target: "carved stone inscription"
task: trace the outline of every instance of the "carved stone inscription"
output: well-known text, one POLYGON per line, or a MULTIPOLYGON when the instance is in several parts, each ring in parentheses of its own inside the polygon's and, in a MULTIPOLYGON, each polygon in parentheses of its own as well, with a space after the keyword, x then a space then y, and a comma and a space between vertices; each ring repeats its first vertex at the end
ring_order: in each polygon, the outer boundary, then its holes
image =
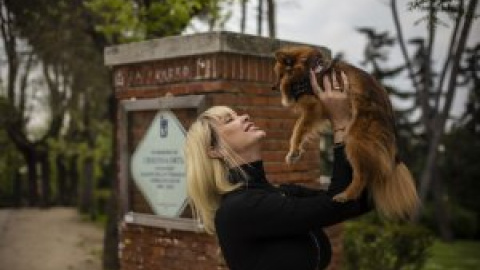
POLYGON ((168 60, 161 62, 118 68, 115 70, 114 79, 115 87, 139 86, 154 85, 158 85, 177 82, 182 82, 190 80, 198 80, 210 78, 217 73, 216 69, 215 60, 213 57, 204 56, 206 57, 198 57, 174 61, 168 61, 168 60))

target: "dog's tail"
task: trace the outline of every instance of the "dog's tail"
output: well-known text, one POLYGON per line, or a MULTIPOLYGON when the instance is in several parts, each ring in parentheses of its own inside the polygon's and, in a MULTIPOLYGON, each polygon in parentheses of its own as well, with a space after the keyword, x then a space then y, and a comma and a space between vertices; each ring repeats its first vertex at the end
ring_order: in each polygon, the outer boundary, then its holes
POLYGON ((371 186, 372 195, 377 209, 380 213, 388 218, 401 219, 411 218, 414 214, 419 206, 420 202, 417 192, 414 180, 410 172, 403 162, 399 162, 394 165, 395 167, 392 172, 392 175, 385 181, 378 181, 371 186))

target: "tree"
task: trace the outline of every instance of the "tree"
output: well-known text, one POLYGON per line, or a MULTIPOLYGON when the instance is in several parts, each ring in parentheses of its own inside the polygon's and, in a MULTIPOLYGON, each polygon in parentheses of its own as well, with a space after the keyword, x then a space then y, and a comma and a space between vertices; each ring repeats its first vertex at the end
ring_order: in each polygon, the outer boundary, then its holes
MULTIPOLYGON (((467 102, 465 111, 461 117, 453 123, 453 127, 444 140, 445 149, 441 154, 441 158, 442 164, 441 173, 444 177, 453 203, 472 212, 477 222, 480 221, 480 205, 477 192, 480 187, 478 180, 480 176, 480 169, 478 165, 477 158, 480 153, 480 142, 478 139, 480 135, 480 44, 472 48, 467 49, 462 62, 459 83, 461 85, 469 88, 469 96, 467 102)), ((464 237, 480 236, 480 229, 477 225, 476 231, 467 231, 468 224, 461 224, 464 230, 457 233, 464 237)))
POLYGON ((267 0, 267 12, 269 36, 271 38, 276 38, 276 5, 274 0, 267 0))
POLYGON ((401 46, 408 73, 416 94, 421 113, 421 120, 427 140, 427 155, 425 165, 420 178, 420 198, 424 203, 434 178, 438 156, 438 149, 446 129, 446 124, 451 114, 453 99, 458 88, 458 78, 460 70, 460 62, 465 51, 468 38, 471 31, 478 0, 456 1, 418 0, 410 2, 410 8, 427 11, 428 33, 426 39, 416 40, 418 46, 416 59, 420 61, 415 72, 415 66, 407 52, 404 40, 396 6, 396 0, 392 0, 391 5, 399 42, 401 46), (438 15, 442 12, 452 16, 454 23, 448 54, 446 55, 440 76, 435 76, 432 58, 437 24, 439 20, 438 15))
POLYGON ((37 204, 38 197, 36 155, 36 150, 37 146, 36 142, 31 140, 26 133, 26 126, 31 116, 28 111, 29 101, 29 95, 27 87, 30 81, 30 74, 35 61, 35 57, 28 48, 27 44, 16 35, 17 29, 17 19, 11 9, 11 2, 6 0, 0 0, 0 27, 4 48, 4 54, 7 64, 7 79, 4 86, 1 86, 6 90, 4 94, 6 103, 4 106, 8 116, 4 118, 3 124, 10 140, 22 154, 28 166, 29 202, 32 205, 37 204))
POLYGON ((248 0, 240 0, 241 8, 241 14, 240 31, 241 33, 245 33, 246 24, 247 12, 247 4, 248 0))
POLYGON ((374 75, 381 80, 401 75, 405 70, 413 90, 403 90, 387 85, 387 90, 397 99, 410 101, 411 106, 396 111, 397 116, 400 148, 408 162, 419 177, 419 191, 422 202, 426 202, 429 194, 433 195, 438 226, 443 237, 447 239, 452 236, 449 226, 449 214, 446 207, 444 181, 439 173, 440 155, 439 149, 444 149, 442 143, 447 127, 447 123, 451 119, 453 98, 460 89, 472 85, 472 80, 466 80, 465 76, 475 77, 465 71, 473 68, 462 67, 461 60, 468 58, 467 40, 471 31, 471 27, 474 21, 474 11, 477 6, 477 0, 465 1, 450 1, 422 0, 410 1, 409 5, 411 9, 419 9, 427 14, 422 20, 427 22, 427 30, 426 37, 416 37, 406 41, 402 30, 402 26, 398 14, 396 0, 391 0, 391 6, 396 32, 396 39, 390 37, 388 32, 377 33, 372 29, 358 29, 368 36, 369 42, 366 49, 366 62, 372 65, 374 75), (453 20, 453 27, 449 49, 439 72, 437 69, 433 57, 436 34, 440 23, 439 14, 448 14, 453 20), (398 43, 403 57, 403 62, 398 67, 387 69, 380 64, 381 60, 386 60, 386 55, 382 54, 382 49, 393 46, 396 41, 398 43), (413 54, 408 53, 407 44, 415 50, 413 54))
MULTIPOLYGON (((266 17, 268 28, 268 36, 272 38, 276 38, 276 4, 275 0, 268 0, 266 1, 262 0, 258 0, 256 24, 257 24, 256 34, 259 36, 263 36, 263 25, 266 17)), ((246 30, 246 21, 248 16, 247 7, 249 0, 239 0, 240 4, 240 32, 245 34, 246 30)))
POLYGON ((161 1, 143 0, 88 0, 85 5, 93 16, 92 21, 95 31, 105 37, 108 44, 116 44, 180 34, 188 25, 193 17, 198 17, 209 24, 209 28, 213 29, 217 23, 223 24, 220 4, 229 0, 165 0, 161 1))

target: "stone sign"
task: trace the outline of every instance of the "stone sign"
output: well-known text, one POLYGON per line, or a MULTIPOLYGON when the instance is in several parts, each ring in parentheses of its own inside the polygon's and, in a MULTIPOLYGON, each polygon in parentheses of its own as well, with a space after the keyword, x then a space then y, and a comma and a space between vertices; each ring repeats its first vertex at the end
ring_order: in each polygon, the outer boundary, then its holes
POLYGON ((171 111, 164 110, 158 112, 137 148, 132 156, 130 166, 134 182, 147 200, 155 214, 168 217, 178 217, 186 205, 186 185, 185 170, 183 148, 185 137, 185 131, 179 120, 171 111))

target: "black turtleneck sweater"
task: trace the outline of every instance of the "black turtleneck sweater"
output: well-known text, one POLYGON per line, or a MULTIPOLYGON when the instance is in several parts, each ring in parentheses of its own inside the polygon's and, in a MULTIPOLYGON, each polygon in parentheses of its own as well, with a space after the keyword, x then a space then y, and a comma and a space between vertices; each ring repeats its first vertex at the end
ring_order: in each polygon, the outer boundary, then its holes
POLYGON ((345 156, 343 147, 336 147, 334 151, 334 162, 331 182, 328 191, 313 190, 296 185, 284 185, 277 187, 270 184, 266 179, 262 161, 254 162, 240 166, 248 176, 247 180, 234 169, 230 171, 230 181, 237 182, 246 182, 243 186, 224 195, 215 216, 215 227, 220 246, 228 266, 232 270, 306 270, 323 269, 329 264, 331 257, 331 245, 322 228, 341 222, 367 212, 371 209, 366 190, 359 199, 343 203, 333 202, 332 197, 345 189, 351 181, 352 175, 352 170, 345 156))

